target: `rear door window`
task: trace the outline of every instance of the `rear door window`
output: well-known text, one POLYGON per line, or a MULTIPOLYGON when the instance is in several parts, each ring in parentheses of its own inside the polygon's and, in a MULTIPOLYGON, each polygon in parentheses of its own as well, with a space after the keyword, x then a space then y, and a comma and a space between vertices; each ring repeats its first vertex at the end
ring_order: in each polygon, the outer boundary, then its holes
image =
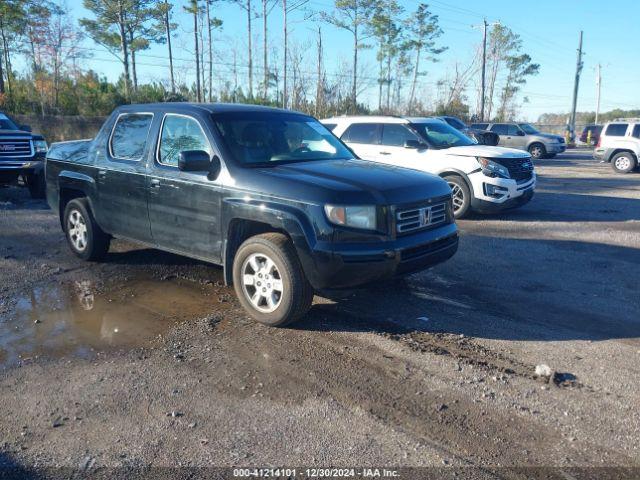
POLYGON ((348 127, 341 137, 342 141, 348 142, 366 144, 376 144, 379 142, 378 138, 379 124, 371 123, 354 123, 348 127))
POLYGON ((632 134, 632 136, 636 138, 640 138, 640 124, 636 124, 633 129, 632 134))
POLYGON ((624 123, 620 123, 616 124, 611 124, 607 127, 606 132, 605 131, 606 136, 624 136, 628 127, 628 124, 624 123))
POLYGON ((141 160, 143 156, 147 142, 148 134, 153 117, 152 113, 133 113, 129 114, 123 114, 119 116, 113 129, 110 141, 110 153, 113 158, 136 161, 141 160))

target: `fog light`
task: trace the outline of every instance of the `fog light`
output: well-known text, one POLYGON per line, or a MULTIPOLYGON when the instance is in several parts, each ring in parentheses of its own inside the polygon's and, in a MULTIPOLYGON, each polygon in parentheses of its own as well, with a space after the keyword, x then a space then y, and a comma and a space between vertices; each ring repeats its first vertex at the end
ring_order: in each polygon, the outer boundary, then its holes
POLYGON ((485 183, 484 186, 485 193, 487 196, 496 197, 501 197, 507 194, 508 193, 508 189, 494 185, 485 183))

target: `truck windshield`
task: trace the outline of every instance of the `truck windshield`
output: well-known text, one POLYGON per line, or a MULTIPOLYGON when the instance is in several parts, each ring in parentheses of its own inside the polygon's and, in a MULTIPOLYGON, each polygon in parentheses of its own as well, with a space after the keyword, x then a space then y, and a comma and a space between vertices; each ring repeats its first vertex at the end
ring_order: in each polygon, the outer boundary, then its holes
POLYGON ((18 126, 8 117, 0 112, 0 130, 18 130, 18 126))
POLYGON ((519 124, 520 128, 527 134, 531 135, 535 135, 540 133, 536 128, 529 124, 524 123, 526 124, 519 124))
POLYGON ((284 163, 301 162, 334 159, 354 159, 353 153, 323 125, 311 117, 293 113, 261 112, 227 112, 212 115, 214 122, 226 146, 240 165, 251 167, 266 166, 273 166, 284 163))
POLYGON ((427 141, 430 146, 437 149, 441 149, 453 147, 476 145, 476 142, 446 123, 438 121, 432 121, 434 122, 414 123, 411 124, 414 130, 427 141))

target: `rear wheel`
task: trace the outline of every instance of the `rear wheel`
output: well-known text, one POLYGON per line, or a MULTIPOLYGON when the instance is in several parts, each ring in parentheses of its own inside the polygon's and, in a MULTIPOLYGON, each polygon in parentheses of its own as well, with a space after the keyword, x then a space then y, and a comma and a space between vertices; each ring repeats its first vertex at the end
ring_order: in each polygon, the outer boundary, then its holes
POLYGON ((86 199, 73 199, 67 205, 64 212, 63 221, 65 232, 69 246, 73 253, 84 260, 99 260, 103 258, 108 251, 110 243, 110 236, 103 231, 96 223, 91 212, 86 199))
POLYGON ((630 172, 636 168, 637 164, 637 160, 635 156, 630 152, 620 152, 612 157, 611 162, 612 167, 617 173, 621 173, 625 174, 630 172))
POLYGON ((443 177, 444 179, 449 185, 452 191, 452 196, 454 216, 457 219, 462 218, 470 211, 471 197, 470 190, 465 180, 459 176, 455 175, 452 175, 443 177))
POLYGON ((249 238, 238 249, 233 262, 233 276, 234 288, 241 304, 256 321, 271 326, 284 326, 300 319, 310 308, 314 294, 313 289, 306 278, 292 243, 285 235, 277 233, 266 233, 249 238))
POLYGON ((536 159, 540 159, 546 156, 546 149, 543 144, 539 143, 535 143, 530 146, 528 150, 532 157, 532 158, 536 159))

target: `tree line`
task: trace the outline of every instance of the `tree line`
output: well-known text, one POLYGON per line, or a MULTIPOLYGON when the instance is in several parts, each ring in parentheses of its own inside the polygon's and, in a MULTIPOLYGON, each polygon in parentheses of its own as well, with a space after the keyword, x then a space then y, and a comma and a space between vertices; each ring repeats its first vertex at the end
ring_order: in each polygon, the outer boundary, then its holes
MULTIPOLYGON (((0 0, 0 108, 16 113, 80 115, 104 115, 118 105, 133 102, 170 101, 206 101, 249 102, 302 110, 318 116, 348 113, 451 114, 470 119, 480 109, 469 99, 479 99, 480 46, 470 62, 456 62, 441 78, 425 82, 430 65, 439 61, 448 47, 442 44, 443 29, 438 16, 427 3, 418 3, 409 12, 399 0, 335 0, 329 10, 315 11, 308 0, 185 0, 180 4, 166 0, 82 0, 89 15, 76 21, 63 0, 0 0), (225 32, 225 19, 220 15, 222 3, 230 4, 243 20, 243 31, 233 33, 242 41, 244 51, 234 48, 216 48, 225 32), (349 55, 328 69, 325 63, 325 37, 342 30, 350 37, 349 55), (103 74, 84 67, 99 45, 122 70, 116 82, 109 82, 103 74), (176 66, 175 41, 181 31, 190 34, 188 53, 196 75, 176 66), (155 82, 140 83, 140 72, 148 66, 149 60, 167 62, 165 77, 155 82), (290 21, 295 13, 309 29, 304 42, 290 36, 290 21), (375 51, 375 67, 361 61, 364 50, 375 51), (154 45, 161 45, 165 54, 157 59, 146 52, 154 45), (281 31, 275 34, 270 30, 274 15, 280 16, 281 31), (18 58, 26 68, 16 68, 18 58)), ((503 25, 495 24, 489 32, 487 54, 487 88, 485 94, 487 118, 508 119, 517 115, 522 101, 518 95, 527 78, 538 73, 540 67, 524 51, 519 35, 503 25)))

